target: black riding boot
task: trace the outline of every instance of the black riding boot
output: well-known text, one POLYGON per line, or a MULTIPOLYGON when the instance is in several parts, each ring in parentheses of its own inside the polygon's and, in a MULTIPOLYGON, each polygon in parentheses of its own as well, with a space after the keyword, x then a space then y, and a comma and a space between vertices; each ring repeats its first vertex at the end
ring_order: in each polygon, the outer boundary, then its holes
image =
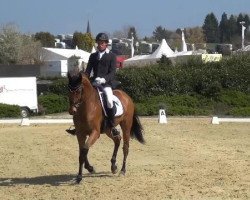
POLYGON ((114 123, 116 111, 116 107, 114 105, 112 108, 108 108, 108 112, 107 113, 108 117, 109 125, 111 128, 115 127, 115 123, 114 123))
POLYGON ((111 134, 112 132, 113 137, 118 136, 120 133, 119 132, 115 127, 115 121, 114 123, 116 111, 116 107, 115 105, 110 109, 108 109, 108 113, 107 111, 108 117, 109 125, 111 129, 111 134))

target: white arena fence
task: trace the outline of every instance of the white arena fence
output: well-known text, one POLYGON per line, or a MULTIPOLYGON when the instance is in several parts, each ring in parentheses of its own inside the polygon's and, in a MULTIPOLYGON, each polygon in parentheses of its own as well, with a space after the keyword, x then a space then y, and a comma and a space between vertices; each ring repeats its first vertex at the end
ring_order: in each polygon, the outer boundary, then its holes
POLYGON ((65 124, 70 123, 68 124, 73 124, 73 119, 35 119, 24 118, 20 119, 8 119, 0 120, 0 124, 20 124, 22 126, 29 126, 31 124, 65 124))
MULTIPOLYGON (((32 124, 73 124, 73 119, 35 119, 23 118, 21 119, 4 119, 0 120, 0 124, 18 124, 22 126, 28 126, 32 124)), ((226 122, 235 122, 239 123, 246 122, 250 123, 250 118, 220 118, 216 116, 213 116, 211 122, 213 124, 218 124, 226 122)), ((158 123, 167 123, 168 121, 164 111, 163 115, 159 113, 158 123)))
POLYGON ((250 122, 250 118, 220 118, 216 116, 215 115, 212 119, 212 124, 220 124, 222 122, 250 122))

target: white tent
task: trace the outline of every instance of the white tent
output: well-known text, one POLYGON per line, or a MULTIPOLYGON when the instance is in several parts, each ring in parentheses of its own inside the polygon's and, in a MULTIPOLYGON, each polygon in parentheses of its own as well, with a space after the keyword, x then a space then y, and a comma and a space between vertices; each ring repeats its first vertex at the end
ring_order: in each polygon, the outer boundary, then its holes
POLYGON ((70 58, 74 56, 78 57, 78 64, 79 69, 83 69, 87 64, 89 59, 90 53, 79 49, 78 48, 74 49, 70 49, 52 48, 43 48, 41 58, 44 63, 43 67, 41 69, 41 74, 44 76, 66 76, 66 75, 68 71, 74 64, 75 67, 75 63, 72 63, 71 59, 70 58))
POLYGON ((172 49, 170 48, 165 39, 163 39, 161 43, 158 47, 153 53, 154 54, 146 55, 138 55, 128 59, 124 61, 124 66, 135 65, 139 63, 144 65, 145 63, 148 64, 153 63, 158 59, 160 59, 164 54, 167 57, 174 57, 174 53, 172 49))
POLYGON ((43 48, 43 51, 42 56, 44 61, 53 61, 66 60, 73 56, 80 57, 78 58, 84 62, 84 63, 88 63, 88 58, 89 60, 90 53, 79 49, 70 49, 52 48, 43 48))
POLYGON ((173 50, 170 48, 165 39, 163 39, 161 43, 158 48, 157 48, 153 54, 149 55, 148 59, 149 57, 149 59, 156 58, 161 58, 163 54, 164 55, 167 57, 172 57, 174 54, 173 50))

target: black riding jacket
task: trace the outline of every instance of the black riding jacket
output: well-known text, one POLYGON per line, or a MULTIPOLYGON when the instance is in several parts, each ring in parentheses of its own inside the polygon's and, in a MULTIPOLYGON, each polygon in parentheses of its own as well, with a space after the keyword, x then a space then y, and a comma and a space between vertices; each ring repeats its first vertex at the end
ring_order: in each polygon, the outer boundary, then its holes
POLYGON ((98 58, 98 51, 96 52, 91 54, 89 59, 87 67, 85 71, 85 72, 88 76, 89 77, 91 73, 92 69, 93 71, 93 80, 97 77, 103 78, 106 80, 106 84, 104 85, 108 85, 112 86, 112 80, 113 82, 115 78, 116 66, 116 56, 114 53, 110 52, 105 52, 101 59, 98 58))

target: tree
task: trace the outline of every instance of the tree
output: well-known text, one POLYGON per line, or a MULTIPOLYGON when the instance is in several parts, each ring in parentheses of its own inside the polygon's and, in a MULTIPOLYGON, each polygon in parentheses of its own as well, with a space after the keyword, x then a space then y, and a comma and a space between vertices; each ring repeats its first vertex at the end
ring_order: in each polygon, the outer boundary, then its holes
POLYGON ((204 23, 202 27, 204 32, 206 42, 209 43, 217 43, 219 41, 218 22, 218 21, 213 13, 211 13, 207 15, 204 21, 204 23))
POLYGON ((80 32, 75 32, 73 35, 73 47, 76 48, 76 46, 80 49, 90 52, 91 52, 93 45, 94 47, 95 42, 90 33, 86 33, 84 34, 80 32))
POLYGON ((244 25, 246 28, 246 30, 249 30, 250 22, 249 15, 245 15, 244 18, 245 25, 244 25))
POLYGON ((238 35, 241 35, 242 31, 242 24, 241 26, 240 22, 244 21, 244 17, 242 13, 240 13, 237 18, 237 31, 238 35))
POLYGON ((229 33, 228 24, 227 14, 224 12, 222 15, 221 20, 219 26, 219 33, 220 43, 224 43, 227 42, 229 37, 228 38, 229 33))
POLYGON ((17 26, 14 24, 8 24, 4 26, 3 26, 1 30, 0 31, 0 63, 3 64, 30 64, 39 63, 41 62, 40 58, 41 48, 41 43, 37 41, 35 41, 33 37, 26 35, 20 33, 17 26))
POLYGON ((157 41, 161 41, 162 39, 166 39, 166 29, 161 26, 157 26, 155 30, 153 32, 153 36, 157 41))
POLYGON ((48 32, 40 32, 36 33, 34 37, 36 39, 34 40, 40 41, 43 47, 55 47, 55 39, 54 35, 53 35, 48 32))
POLYGON ((7 24, 2 27, 0 31, 0 63, 5 64, 13 64, 17 63, 19 50, 22 43, 20 33, 18 30, 18 27, 14 24, 7 24))
POLYGON ((22 35, 22 44, 19 51, 17 63, 20 64, 40 64, 42 61, 40 57, 41 57, 42 51, 42 46, 40 42, 41 41, 36 41, 33 36, 22 35))
POLYGON ((236 17, 232 15, 231 15, 228 21, 228 28, 227 41, 231 43, 232 43, 232 39, 237 33, 237 26, 236 17))
POLYGON ((195 27, 191 28, 186 28, 185 31, 186 38, 188 43, 193 44, 198 44, 198 43, 200 44, 205 42, 205 37, 203 31, 204 30, 200 27, 195 27))
POLYGON ((138 41, 138 39, 135 27, 130 27, 128 33, 128 38, 131 39, 132 38, 132 34, 134 38, 134 41, 138 41))

